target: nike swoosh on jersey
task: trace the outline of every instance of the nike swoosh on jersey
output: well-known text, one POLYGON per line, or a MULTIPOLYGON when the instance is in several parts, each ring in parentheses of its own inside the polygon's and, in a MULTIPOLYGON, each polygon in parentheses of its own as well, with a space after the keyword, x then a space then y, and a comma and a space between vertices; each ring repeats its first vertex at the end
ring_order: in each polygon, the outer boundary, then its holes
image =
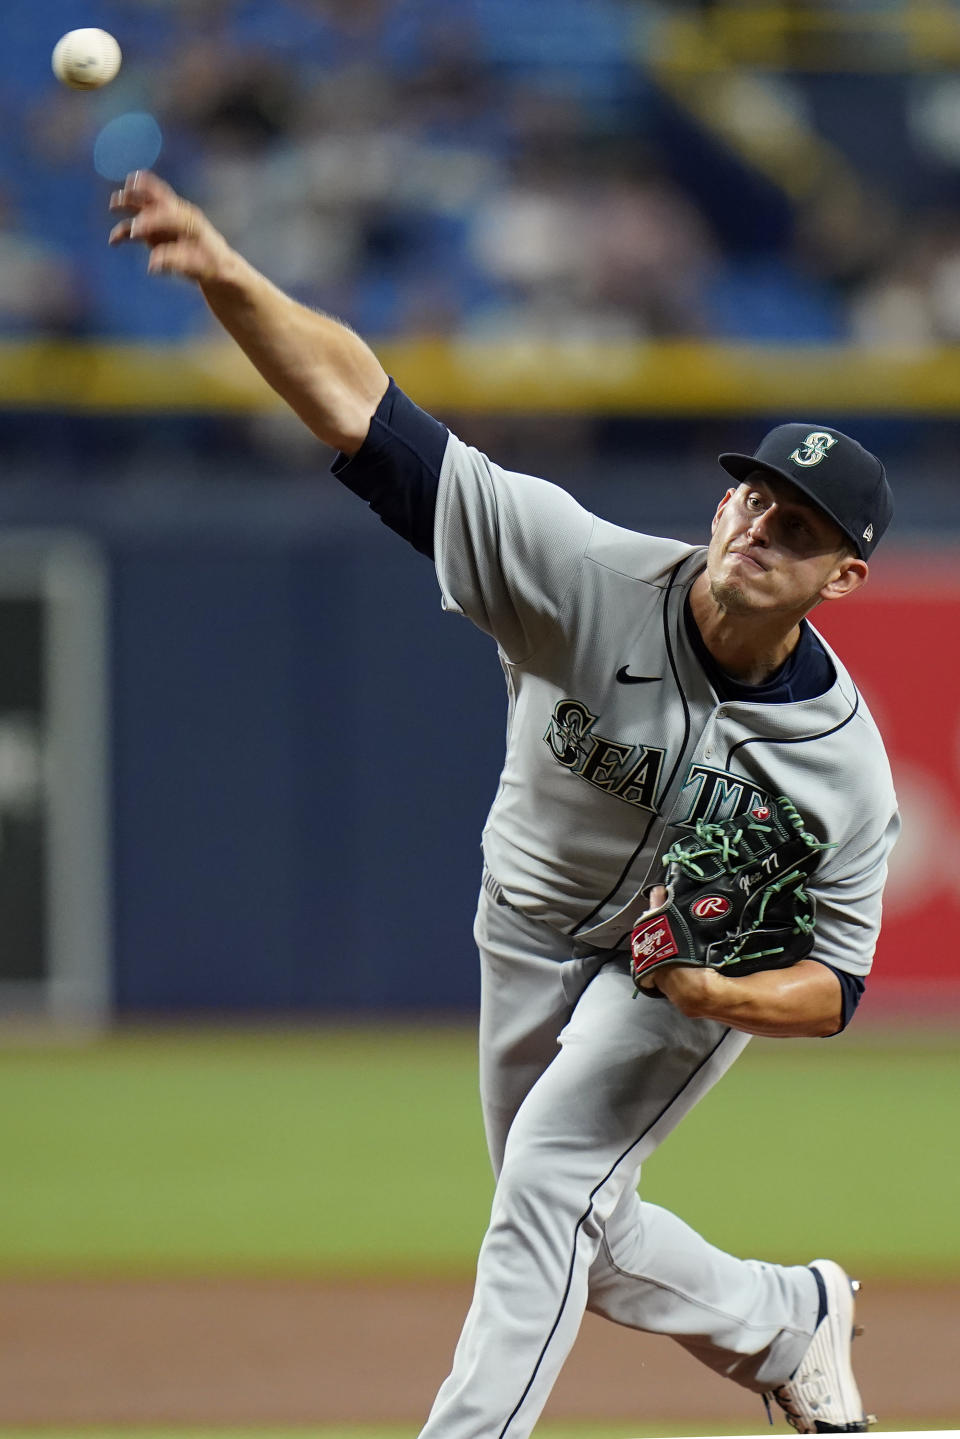
POLYGON ((632 675, 628 673, 628 668, 625 664, 616 672, 616 680, 622 684, 641 684, 661 681, 663 676, 642 676, 632 675))

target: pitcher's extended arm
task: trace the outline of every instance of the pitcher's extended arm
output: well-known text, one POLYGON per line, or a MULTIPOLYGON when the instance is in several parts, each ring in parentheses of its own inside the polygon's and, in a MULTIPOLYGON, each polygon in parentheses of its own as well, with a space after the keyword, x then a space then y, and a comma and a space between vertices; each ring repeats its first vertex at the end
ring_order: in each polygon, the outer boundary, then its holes
POLYGON ((349 455, 357 452, 366 437, 370 421, 388 386, 388 377, 370 348, 348 327, 291 299, 232 249, 199 208, 182 199, 168 184, 149 171, 136 171, 111 198, 111 210, 130 212, 110 232, 111 245, 132 241, 145 244, 151 251, 147 270, 152 274, 176 274, 197 283, 214 315, 271 385, 315 435, 328 445, 349 455))

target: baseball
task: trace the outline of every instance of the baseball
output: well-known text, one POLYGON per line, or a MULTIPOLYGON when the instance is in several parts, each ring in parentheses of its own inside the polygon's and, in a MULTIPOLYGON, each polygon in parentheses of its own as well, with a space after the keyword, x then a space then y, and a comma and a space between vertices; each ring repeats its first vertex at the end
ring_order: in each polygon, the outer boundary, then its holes
POLYGON ((100 88, 113 80, 119 71, 122 57, 119 44, 111 34, 99 28, 86 28, 70 31, 59 40, 52 53, 52 69, 59 80, 70 88, 84 90, 100 88))

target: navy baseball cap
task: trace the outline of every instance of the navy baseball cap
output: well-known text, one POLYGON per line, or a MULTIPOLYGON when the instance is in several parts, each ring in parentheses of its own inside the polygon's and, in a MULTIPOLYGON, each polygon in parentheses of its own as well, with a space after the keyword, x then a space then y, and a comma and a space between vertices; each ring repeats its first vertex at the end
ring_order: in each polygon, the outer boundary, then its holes
POLYGON ((757 469, 791 482, 837 523, 853 545, 860 559, 868 560, 892 518, 893 500, 882 462, 853 439, 834 429, 802 423, 787 423, 767 432, 754 454, 724 453, 718 457, 720 465, 738 482, 745 482, 757 469))

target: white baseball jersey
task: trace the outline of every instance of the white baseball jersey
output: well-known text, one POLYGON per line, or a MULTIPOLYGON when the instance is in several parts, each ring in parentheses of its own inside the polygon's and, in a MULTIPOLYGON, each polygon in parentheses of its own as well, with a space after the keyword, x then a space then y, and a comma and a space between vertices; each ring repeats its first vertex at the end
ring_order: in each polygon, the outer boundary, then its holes
POLYGON ((898 830, 896 800, 887 757, 874 721, 841 661, 824 643, 837 677, 818 698, 775 704, 719 700, 691 644, 684 618, 684 598, 705 564, 706 548, 637 533, 596 518, 562 490, 542 480, 505 471, 451 434, 443 458, 434 531, 435 560, 445 608, 465 615, 496 640, 508 690, 507 752, 500 783, 483 834, 484 861, 513 908, 602 949, 620 945, 645 905, 641 891, 659 877, 658 856, 669 841, 668 826, 726 817, 776 794, 789 796, 814 834, 831 845, 809 887, 818 901, 815 958, 860 977, 869 971, 879 930, 887 857, 898 830))
POLYGON ((497 641, 508 690, 507 754, 482 841, 487 869, 474 928, 480 962, 479 1078, 485 1128, 498 1183, 469 1315, 421 1439, 527 1439, 576 1335, 585 1306, 623 1325, 671 1336, 717 1372, 761 1393, 794 1375, 827 1310, 815 1270, 729 1256, 636 1190, 643 1162, 742 1053, 748 1033, 635 995, 625 943, 674 826, 731 815, 783 793, 796 804, 808 828, 830 844, 810 885, 818 902, 815 957, 839 972, 845 1022, 873 956, 887 856, 898 826, 892 782, 879 735, 848 674, 806 626, 792 655, 764 687, 741 686, 718 670, 684 604, 704 565, 705 549, 632 532, 601 521, 553 485, 500 469, 419 410, 391 383, 358 456, 338 459, 334 472, 388 524, 436 562, 445 608, 466 615, 497 641))

